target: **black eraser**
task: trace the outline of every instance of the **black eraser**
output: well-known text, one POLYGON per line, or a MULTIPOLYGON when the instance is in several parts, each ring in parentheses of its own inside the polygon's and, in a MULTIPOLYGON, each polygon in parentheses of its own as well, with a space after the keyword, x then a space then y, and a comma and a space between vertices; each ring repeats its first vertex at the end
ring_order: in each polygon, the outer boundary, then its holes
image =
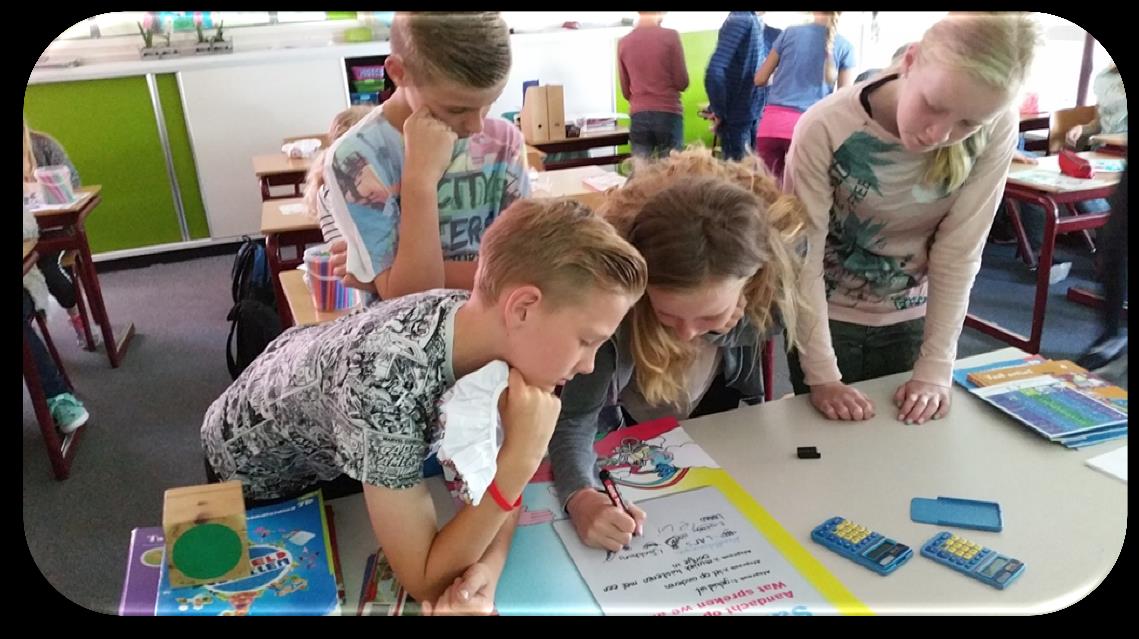
POLYGON ((817 448, 813 446, 807 447, 797 447, 797 454, 800 459, 816 459, 821 458, 821 454, 818 452, 817 448))

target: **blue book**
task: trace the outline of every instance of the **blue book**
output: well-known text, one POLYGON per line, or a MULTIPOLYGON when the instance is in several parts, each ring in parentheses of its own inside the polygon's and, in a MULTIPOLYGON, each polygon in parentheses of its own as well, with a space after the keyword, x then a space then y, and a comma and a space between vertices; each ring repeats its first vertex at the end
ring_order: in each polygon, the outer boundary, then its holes
POLYGON ((226 582, 182 588, 171 588, 164 561, 162 567, 155 615, 247 616, 272 615, 326 615, 339 613, 339 598, 331 538, 321 492, 316 491, 282 503, 251 509, 246 513, 253 576, 226 582))

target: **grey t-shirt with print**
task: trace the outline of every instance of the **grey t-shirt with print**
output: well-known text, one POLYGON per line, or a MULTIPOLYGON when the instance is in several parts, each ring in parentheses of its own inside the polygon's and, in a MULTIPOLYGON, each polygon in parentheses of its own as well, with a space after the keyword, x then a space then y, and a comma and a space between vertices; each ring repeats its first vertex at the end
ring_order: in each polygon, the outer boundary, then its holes
POLYGON ((470 297, 468 291, 433 290, 367 306, 331 323, 292 328, 281 334, 207 410, 201 433, 207 459, 222 480, 240 479, 247 497, 263 500, 293 495, 319 481, 331 480, 344 473, 365 483, 398 489, 414 486, 422 479, 422 466, 432 444, 439 438, 438 400, 454 383, 451 359, 455 311, 470 297))

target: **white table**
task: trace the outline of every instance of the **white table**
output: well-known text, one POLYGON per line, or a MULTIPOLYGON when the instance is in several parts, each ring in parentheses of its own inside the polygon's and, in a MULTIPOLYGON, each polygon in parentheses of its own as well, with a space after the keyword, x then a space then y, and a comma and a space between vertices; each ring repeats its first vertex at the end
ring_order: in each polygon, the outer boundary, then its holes
MULTIPOLYGON (((921 426, 898 423, 891 398, 908 373, 855 384, 875 402, 879 415, 866 423, 829 422, 816 413, 806 397, 791 398, 683 422, 684 429, 790 533, 862 601, 878 614, 1038 614, 1063 609, 1095 590, 1114 565, 1123 544, 1127 517, 1127 485, 1086 466, 1083 461, 1127 444, 1125 439, 1076 451, 1048 441, 954 385, 950 416, 921 426), (920 546, 942 528, 909 520, 910 498, 940 496, 991 500, 1001 504, 1004 528, 1001 533, 943 528, 1026 562, 1026 572, 1009 588, 1001 592, 920 556, 920 546), (847 517, 913 547, 915 556, 895 573, 884 578, 810 541, 811 528, 835 515, 847 517), (795 455, 798 446, 817 446, 823 458, 803 461, 795 455)), ((333 501, 350 612, 360 592, 364 562, 375 546, 361 495, 333 501)), ((959 366, 1016 358, 1022 352, 1009 348, 960 361, 959 366)))

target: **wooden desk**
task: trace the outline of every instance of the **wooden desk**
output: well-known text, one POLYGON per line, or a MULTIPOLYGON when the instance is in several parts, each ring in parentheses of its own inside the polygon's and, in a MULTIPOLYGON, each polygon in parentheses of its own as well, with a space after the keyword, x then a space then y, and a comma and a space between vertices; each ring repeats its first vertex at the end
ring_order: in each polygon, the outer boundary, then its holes
MULTIPOLYGON (((586 151, 593 148, 604 147, 614 147, 629 144, 629 133, 628 128, 622 127, 615 130, 589 132, 579 137, 540 143, 530 143, 532 147, 548 154, 555 153, 577 151, 586 151)), ((560 169, 590 165, 618 164, 631 155, 627 153, 615 153, 607 156, 572 159, 554 162, 546 161, 545 166, 546 170, 560 169)))
MULTIPOLYGON (((80 199, 68 206, 37 211, 35 215, 40 231, 40 236, 37 251, 43 253, 54 253, 58 251, 77 250, 76 269, 78 277, 77 297, 81 298, 85 290, 90 303, 92 313, 100 326, 104 344, 111 366, 117 368, 125 354, 135 330, 133 323, 129 323, 117 341, 105 306, 85 229, 85 220, 101 201, 101 186, 95 185, 81 188, 78 192, 80 199)), ((95 349, 88 334, 90 350, 95 349)))
POLYGON ((312 164, 312 158, 290 158, 283 153, 260 154, 252 157, 252 162, 254 173, 258 180, 260 190, 263 201, 285 197, 297 197, 302 195, 304 183, 308 172, 312 164), (273 196, 270 192, 270 186, 287 186, 293 186, 293 194, 285 196, 273 196))
POLYGON ((303 198, 297 198, 275 199, 263 201, 260 231, 266 238, 267 261, 277 300, 278 314, 284 328, 292 325, 293 321, 279 275, 300 265, 303 261, 303 252, 308 245, 323 243, 323 238, 318 221, 303 213, 285 214, 281 212, 281 208, 304 204, 303 198), (280 251, 283 246, 292 246, 296 254, 291 258, 283 258, 280 251))
MULTIPOLYGON (((843 424, 825 420, 803 395, 685 421, 684 430, 803 547, 876 614, 1043 614, 1068 607, 1096 588, 1115 565, 1124 541, 1128 511, 1126 483, 1087 468, 1083 462, 1127 443, 1118 441, 1074 451, 1046 440, 955 385, 952 390, 952 410, 946 418, 920 426, 905 426, 891 409, 894 390, 910 376, 906 373, 853 384, 877 404, 878 416, 865 422, 843 424), (1009 588, 1001 592, 916 555, 894 573, 884 578, 812 542, 810 530, 830 516, 843 515, 891 536, 920 554, 920 545, 945 528, 915 523, 908 517, 911 497, 951 496, 996 501, 1003 507, 1003 532, 962 531, 962 535, 1026 562, 1026 572, 1009 588), (823 456, 818 460, 798 460, 797 446, 816 445, 823 456)), ((339 550, 349 602, 359 596, 366 558, 377 549, 361 494, 329 501, 335 514, 339 550)), ((1019 352, 1011 348, 959 361, 958 366, 1010 359, 1019 352)), ((511 602, 497 601, 501 614, 511 615, 511 602)), ((431 492, 436 504, 449 497, 431 492)), ((355 614, 351 603, 345 614, 355 614)))
POLYGON ((355 309, 348 309, 332 311, 317 311, 313 303, 310 291, 304 280, 304 272, 295 269, 281 272, 278 277, 284 300, 290 311, 291 317, 295 326, 306 326, 318 324, 334 320, 345 315, 355 309))
POLYGON ((528 144, 526 144, 524 150, 528 167, 540 172, 545 170, 545 166, 544 161, 547 154, 540 150, 535 148, 528 144))
POLYGON ((588 177, 613 173, 595 165, 589 165, 574 168, 546 171, 539 174, 538 181, 532 184, 532 196, 538 198, 548 198, 569 197, 593 208, 600 204, 604 197, 604 192, 595 191, 584 184, 582 180, 588 177))
POLYGON ((36 240, 24 240, 23 245, 23 274, 26 274, 38 259, 38 254, 32 255, 35 250, 37 242, 36 240))
POLYGON ((1116 157, 1126 157, 1128 149, 1128 137, 1127 133, 1121 133, 1119 134, 1099 134, 1090 136, 1089 141, 1092 144, 1098 144, 1102 145, 1096 151, 1116 157))
MULTIPOLYGON (((1039 164, 1034 166, 1014 163, 1010 169, 1004 195, 1004 202, 1026 261, 1035 261, 1020 217, 1019 202, 1030 202, 1044 209, 1044 235, 1040 252, 1030 334, 1026 337, 971 313, 966 316, 965 325, 1032 353, 1039 352, 1047 301, 1056 235, 1103 227, 1111 213, 1079 214, 1074 205, 1078 202, 1109 197, 1119 180, 1121 173, 1100 173, 1091 181, 1068 178, 1060 173, 1057 155, 1039 158, 1039 164), (1055 182, 1049 183, 1029 178, 1033 175, 1049 175, 1055 182), (1072 214, 1061 219, 1059 205, 1065 205, 1072 214)), ((1095 153, 1080 153, 1084 158, 1095 159, 1116 158, 1095 153)))
POLYGON ((1050 114, 1046 112, 1041 113, 1021 114, 1020 119, 1019 132, 1024 133, 1030 131, 1044 131, 1043 137, 1038 139, 1026 139, 1025 148, 1026 151, 1047 153, 1048 149, 1048 133, 1050 129, 1050 114))
POLYGON ((1089 141, 1092 144, 1101 144, 1119 147, 1126 149, 1128 145, 1128 133, 1120 133, 1118 134, 1098 134, 1090 136, 1089 141))
MULTIPOLYGON (((40 428, 54 476, 58 481, 69 477, 70 466, 76 452, 79 436, 86 430, 85 426, 61 438, 50 413, 37 366, 29 344, 26 339, 22 341, 22 371, 37 422, 40 428)), ((61 376, 69 390, 73 387, 51 338, 43 315, 35 312, 34 317, 39 326, 45 347, 59 370, 61 376)), ((23 245, 23 274, 27 274, 39 259, 36 240, 24 240, 23 245)))

